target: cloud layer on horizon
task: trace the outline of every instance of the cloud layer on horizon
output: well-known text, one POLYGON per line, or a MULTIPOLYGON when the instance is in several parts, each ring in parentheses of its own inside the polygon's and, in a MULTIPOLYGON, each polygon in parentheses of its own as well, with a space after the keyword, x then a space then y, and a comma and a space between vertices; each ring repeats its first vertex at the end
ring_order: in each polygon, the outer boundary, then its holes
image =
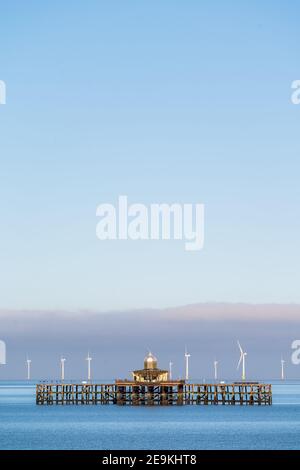
POLYGON ((24 378, 26 353, 31 356, 33 375, 38 379, 56 378, 59 373, 59 360, 61 353, 67 357, 66 370, 69 378, 85 378, 86 370, 85 356, 88 350, 92 352, 94 377, 103 378, 128 377, 131 370, 141 365, 145 352, 150 348, 159 358, 159 364, 163 367, 167 367, 170 360, 174 363, 174 375, 179 376, 183 375, 184 364, 183 355, 186 344, 191 354, 191 375, 196 378, 212 377, 212 362, 216 357, 220 363, 220 373, 223 378, 238 378, 239 374, 236 370, 238 355, 236 340, 240 340, 248 354, 247 366, 249 374, 252 378, 262 377, 279 378, 281 354, 287 361, 287 372, 292 379, 300 376, 300 369, 290 363, 291 349, 291 342, 300 336, 300 305, 294 304, 279 305, 275 304, 232 304, 208 303, 158 310, 144 310, 105 312, 80 311, 76 312, 56 311, 18 311, 0 310, 0 338, 7 342, 7 365, 0 368, 0 379, 9 378, 24 378))

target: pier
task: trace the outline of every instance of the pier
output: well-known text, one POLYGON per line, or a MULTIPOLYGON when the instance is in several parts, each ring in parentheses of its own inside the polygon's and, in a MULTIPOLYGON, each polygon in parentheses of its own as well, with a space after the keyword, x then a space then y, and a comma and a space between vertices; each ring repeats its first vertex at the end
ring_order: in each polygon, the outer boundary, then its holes
POLYGON ((144 361, 144 368, 132 371, 132 380, 119 379, 112 383, 108 384, 85 382, 75 384, 62 382, 57 384, 45 383, 36 385, 36 405, 107 405, 112 404, 122 406, 126 405, 139 406, 150 406, 159 405, 163 406, 186 405, 272 405, 272 388, 270 384, 264 384, 256 382, 214 383, 192 384, 184 380, 171 380, 170 372, 157 368, 157 359, 149 352, 144 361))
POLYGON ((272 405, 272 388, 270 384, 250 383, 208 384, 188 384, 183 381, 174 381, 155 383, 117 382, 113 384, 37 384, 36 389, 36 405, 108 405, 112 404, 122 406, 127 405, 140 406, 207 405, 272 405))

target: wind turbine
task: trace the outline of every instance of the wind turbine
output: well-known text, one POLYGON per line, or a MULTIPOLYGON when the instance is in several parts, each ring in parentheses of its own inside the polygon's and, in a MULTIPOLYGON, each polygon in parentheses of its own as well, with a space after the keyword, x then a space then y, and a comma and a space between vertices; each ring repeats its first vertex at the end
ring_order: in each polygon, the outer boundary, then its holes
POLYGON ((173 364, 170 360, 169 365, 169 380, 172 380, 172 368, 173 364))
POLYGON ((32 362, 28 357, 28 355, 26 360, 27 368, 27 380, 30 380, 31 378, 31 362, 32 362))
POLYGON ((90 383, 91 379, 91 365, 92 357, 90 357, 90 353, 88 351, 88 355, 86 359, 88 363, 88 380, 90 383))
POLYGON ((62 356, 60 361, 61 367, 61 380, 64 381, 65 379, 65 363, 66 359, 63 357, 62 356))
POLYGON ((214 376, 216 382, 218 378, 218 362, 216 359, 214 362, 214 376))
POLYGON ((185 375, 185 380, 188 381, 189 379, 189 359, 191 355, 187 352, 187 348, 185 348, 185 364, 186 368, 185 375))
POLYGON ((285 361, 282 357, 281 359, 281 380, 285 380, 285 373, 284 369, 285 365, 285 361))
POLYGON ((245 363, 245 359, 247 355, 247 352, 244 352, 239 341, 237 341, 238 346, 240 351, 240 358, 238 363, 237 370, 238 370, 242 362, 242 381, 245 381, 246 379, 245 363))

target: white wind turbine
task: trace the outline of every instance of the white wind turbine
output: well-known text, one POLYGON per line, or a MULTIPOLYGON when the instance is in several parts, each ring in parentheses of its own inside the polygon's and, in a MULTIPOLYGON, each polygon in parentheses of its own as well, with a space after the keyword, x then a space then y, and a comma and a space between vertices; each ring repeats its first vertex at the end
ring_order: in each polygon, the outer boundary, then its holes
POLYGON ((86 359, 88 363, 88 380, 90 383, 91 379, 91 365, 92 357, 91 357, 89 352, 88 351, 88 355, 86 359))
POLYGON ((237 370, 238 370, 242 362, 242 381, 245 381, 246 379, 246 372, 245 363, 245 359, 247 355, 247 352, 244 352, 239 341, 237 341, 238 346, 240 351, 240 358, 238 363, 237 370))
POLYGON ((31 362, 32 362, 28 357, 28 355, 26 360, 27 368, 27 380, 30 380, 31 378, 31 362))
POLYGON ((214 362, 214 378, 216 382, 218 378, 218 362, 216 359, 214 362))
POLYGON ((281 360, 281 380, 285 380, 285 361, 282 357, 281 360))
POLYGON ((172 370, 173 362, 170 361, 169 364, 169 380, 172 380, 172 370))
POLYGON ((188 381, 189 379, 189 359, 191 355, 187 352, 187 348, 185 348, 185 367, 186 365, 185 370, 186 368, 185 373, 185 380, 188 381))
POLYGON ((60 361, 61 369, 61 380, 64 381, 65 379, 65 363, 66 359, 63 357, 62 356, 60 361))

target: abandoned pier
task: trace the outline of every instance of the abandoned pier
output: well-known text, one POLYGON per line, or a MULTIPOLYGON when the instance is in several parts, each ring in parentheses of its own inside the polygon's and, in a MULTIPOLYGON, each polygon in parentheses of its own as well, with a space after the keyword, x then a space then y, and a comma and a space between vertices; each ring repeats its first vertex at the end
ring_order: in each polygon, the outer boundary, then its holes
POLYGON ((36 405, 106 405, 113 404, 118 405, 149 406, 160 405, 164 406, 179 405, 272 405, 272 385, 255 382, 213 383, 192 384, 182 380, 170 380, 168 371, 157 368, 157 360, 150 352, 144 360, 144 369, 133 371, 133 380, 116 380, 113 384, 91 383, 61 383, 57 384, 43 383, 36 385, 36 405))

